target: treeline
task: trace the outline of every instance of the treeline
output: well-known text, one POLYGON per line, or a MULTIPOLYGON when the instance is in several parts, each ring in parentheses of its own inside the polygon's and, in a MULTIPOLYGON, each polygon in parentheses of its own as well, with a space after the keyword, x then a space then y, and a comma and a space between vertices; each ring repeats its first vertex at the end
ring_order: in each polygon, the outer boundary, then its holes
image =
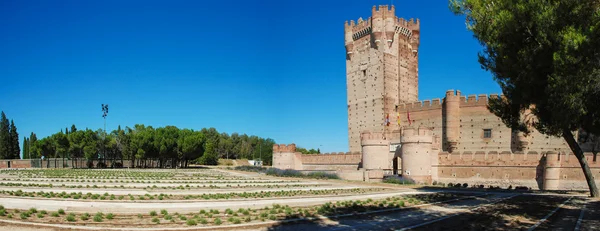
POLYGON ((19 136, 15 125, 13 120, 10 120, 10 123, 4 112, 2 110, 0 118, 0 159, 18 159, 21 151, 19 144, 19 136))
POLYGON ((127 127, 123 130, 119 125, 118 129, 107 134, 101 129, 94 131, 89 129, 79 130, 74 125, 50 136, 38 140, 35 134, 31 134, 29 138, 25 138, 24 153, 24 158, 78 158, 106 160, 133 159, 132 164, 136 160, 146 159, 175 160, 179 162, 212 165, 216 165, 219 158, 240 159, 260 159, 266 164, 272 164, 272 148, 275 143, 273 139, 234 133, 230 134, 220 133, 214 128, 204 128, 198 131, 187 129, 180 129, 174 126, 169 126, 156 128, 139 124, 131 128, 127 127))
POLYGON ((296 147, 296 151, 301 153, 304 154, 321 154, 319 147, 317 150, 316 150, 312 148, 308 150, 305 148, 300 147, 296 147))

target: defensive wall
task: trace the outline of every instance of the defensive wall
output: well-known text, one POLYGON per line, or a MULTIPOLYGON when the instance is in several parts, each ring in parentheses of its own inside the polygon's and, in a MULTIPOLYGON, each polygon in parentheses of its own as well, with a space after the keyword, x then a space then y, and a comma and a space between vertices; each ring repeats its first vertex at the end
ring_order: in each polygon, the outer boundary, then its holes
MULTIPOLYGON (((539 152, 532 151, 527 153, 521 152, 515 153, 507 151, 501 152, 492 151, 486 152, 481 151, 477 152, 461 152, 451 153, 443 152, 438 154, 438 164, 432 165, 438 169, 437 183, 466 183, 470 185, 495 185, 504 187, 513 186, 526 186, 535 189, 545 189, 554 190, 558 189, 577 190, 587 190, 588 186, 577 158, 572 153, 551 151, 539 152)), ((594 161, 593 153, 584 153, 598 185, 600 182, 600 161, 594 161)))
POLYGON ((343 179, 362 181, 365 180, 365 173, 360 169, 362 154, 340 153, 310 154, 304 154, 297 152, 295 144, 291 144, 287 145, 283 144, 275 144, 273 147, 273 167, 281 169, 292 169, 306 172, 319 171, 335 173, 343 179))

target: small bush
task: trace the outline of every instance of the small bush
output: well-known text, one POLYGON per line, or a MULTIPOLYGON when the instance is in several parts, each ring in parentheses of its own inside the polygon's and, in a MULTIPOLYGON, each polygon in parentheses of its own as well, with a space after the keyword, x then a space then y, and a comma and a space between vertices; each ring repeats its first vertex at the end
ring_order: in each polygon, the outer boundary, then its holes
POLYGON ((69 214, 66 218, 67 221, 71 222, 75 222, 76 220, 75 216, 74 216, 70 214, 70 216, 69 214))
POLYGON ((168 211, 164 209, 162 209, 161 212, 162 215, 168 215, 168 211))
POLYGON ((37 216, 39 218, 44 218, 44 214, 38 213, 37 216))
POLYGON ((27 212, 24 212, 20 214, 20 218, 25 220, 25 218, 26 220, 29 216, 27 212))
POLYGON ((61 215, 57 212, 52 212, 51 215, 53 217, 58 217, 61 215))
POLYGON ((102 222, 103 220, 102 216, 96 215, 95 215, 93 219, 93 221, 98 222, 102 222))
POLYGON ((264 173, 267 169, 267 168, 260 166, 253 166, 249 165, 251 166, 237 166, 233 169, 235 170, 242 171, 253 172, 257 172, 264 173))
POLYGON ((209 222, 204 218, 200 218, 199 221, 201 224, 206 224, 209 222))
POLYGON ((214 224, 219 225, 223 224, 222 223, 221 219, 220 218, 216 218, 214 221, 214 224))
POLYGON ((58 212, 60 215, 64 215, 65 213, 66 212, 62 209, 59 209, 58 212))
POLYGON ((114 218, 114 214, 110 213, 109 212, 106 216, 107 219, 112 220, 114 218))
POLYGON ((89 219, 89 214, 87 213, 85 213, 80 216, 81 220, 84 220, 85 221, 89 219))
POLYGON ((196 220, 192 219, 188 220, 187 220, 186 224, 189 226, 193 226, 197 225, 197 224, 196 220))
POLYGON ((153 211, 149 212, 149 215, 152 216, 156 216, 157 214, 157 212, 156 211, 153 211))
POLYGON ((383 180, 384 183, 399 184, 406 185, 415 184, 412 181, 405 179, 398 178, 394 177, 390 177, 383 180))
POLYGON ((155 216, 152 220, 152 222, 156 223, 156 224, 160 223, 160 220, 156 217, 155 216))

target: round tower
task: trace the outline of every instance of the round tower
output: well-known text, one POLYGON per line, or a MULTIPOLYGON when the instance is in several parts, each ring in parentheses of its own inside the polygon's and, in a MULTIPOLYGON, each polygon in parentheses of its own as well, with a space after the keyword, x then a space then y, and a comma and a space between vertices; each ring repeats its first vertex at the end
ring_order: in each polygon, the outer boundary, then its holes
POLYGON ((402 161, 401 165, 403 178, 412 180, 416 183, 432 184, 432 176, 431 156, 433 152, 432 147, 433 138, 431 129, 422 127, 418 128, 406 128, 403 132, 401 139, 401 157, 402 161))
POLYGON ((561 165, 560 158, 560 154, 554 151, 550 151, 546 153, 543 183, 543 190, 556 190, 559 188, 560 178, 560 169, 561 165))
POLYGON ((460 91, 454 92, 454 90, 447 90, 445 98, 444 106, 445 115, 443 119, 445 123, 445 127, 444 138, 446 142, 447 146, 447 151, 451 153, 458 148, 458 144, 460 135, 460 91))
POLYGON ((362 159, 362 167, 366 170, 378 170, 391 169, 391 161, 389 157, 389 142, 382 133, 363 132, 361 135, 362 159))

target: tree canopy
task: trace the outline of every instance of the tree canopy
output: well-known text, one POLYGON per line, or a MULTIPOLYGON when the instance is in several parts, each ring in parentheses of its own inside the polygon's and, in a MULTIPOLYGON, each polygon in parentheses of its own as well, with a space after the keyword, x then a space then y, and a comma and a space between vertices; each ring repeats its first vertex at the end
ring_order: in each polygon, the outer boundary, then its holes
POLYGON ((189 129, 180 129, 174 126, 155 127, 138 124, 132 127, 119 128, 107 134, 104 140, 104 130, 77 129, 74 124, 70 130, 61 131, 39 140, 33 133, 27 141, 32 146, 29 150, 31 158, 39 158, 43 156, 47 158, 123 159, 168 159, 187 160, 203 164, 217 164, 218 158, 236 158, 255 159, 261 157, 265 163, 272 163, 272 147, 275 141, 271 139, 235 133, 231 135, 224 133, 220 133, 214 128, 203 129, 196 131, 189 129))
POLYGON ((0 117, 0 159, 18 159, 20 154, 19 137, 18 132, 13 120, 9 120, 4 112, 2 110, 0 117))
POLYGON ((600 1, 596 0, 530 0, 508 1, 472 0, 450 0, 450 8, 455 14, 466 16, 466 26, 483 46, 483 50, 479 55, 479 62, 482 68, 490 72, 501 87, 504 97, 491 100, 488 107, 494 114, 500 117, 507 126, 527 134, 534 128, 544 134, 564 137, 573 152, 579 160, 589 185, 592 196, 598 196, 598 191, 582 151, 572 133, 578 130, 600 135, 600 1), (524 120, 522 114, 528 110, 535 116, 535 120, 524 120))

